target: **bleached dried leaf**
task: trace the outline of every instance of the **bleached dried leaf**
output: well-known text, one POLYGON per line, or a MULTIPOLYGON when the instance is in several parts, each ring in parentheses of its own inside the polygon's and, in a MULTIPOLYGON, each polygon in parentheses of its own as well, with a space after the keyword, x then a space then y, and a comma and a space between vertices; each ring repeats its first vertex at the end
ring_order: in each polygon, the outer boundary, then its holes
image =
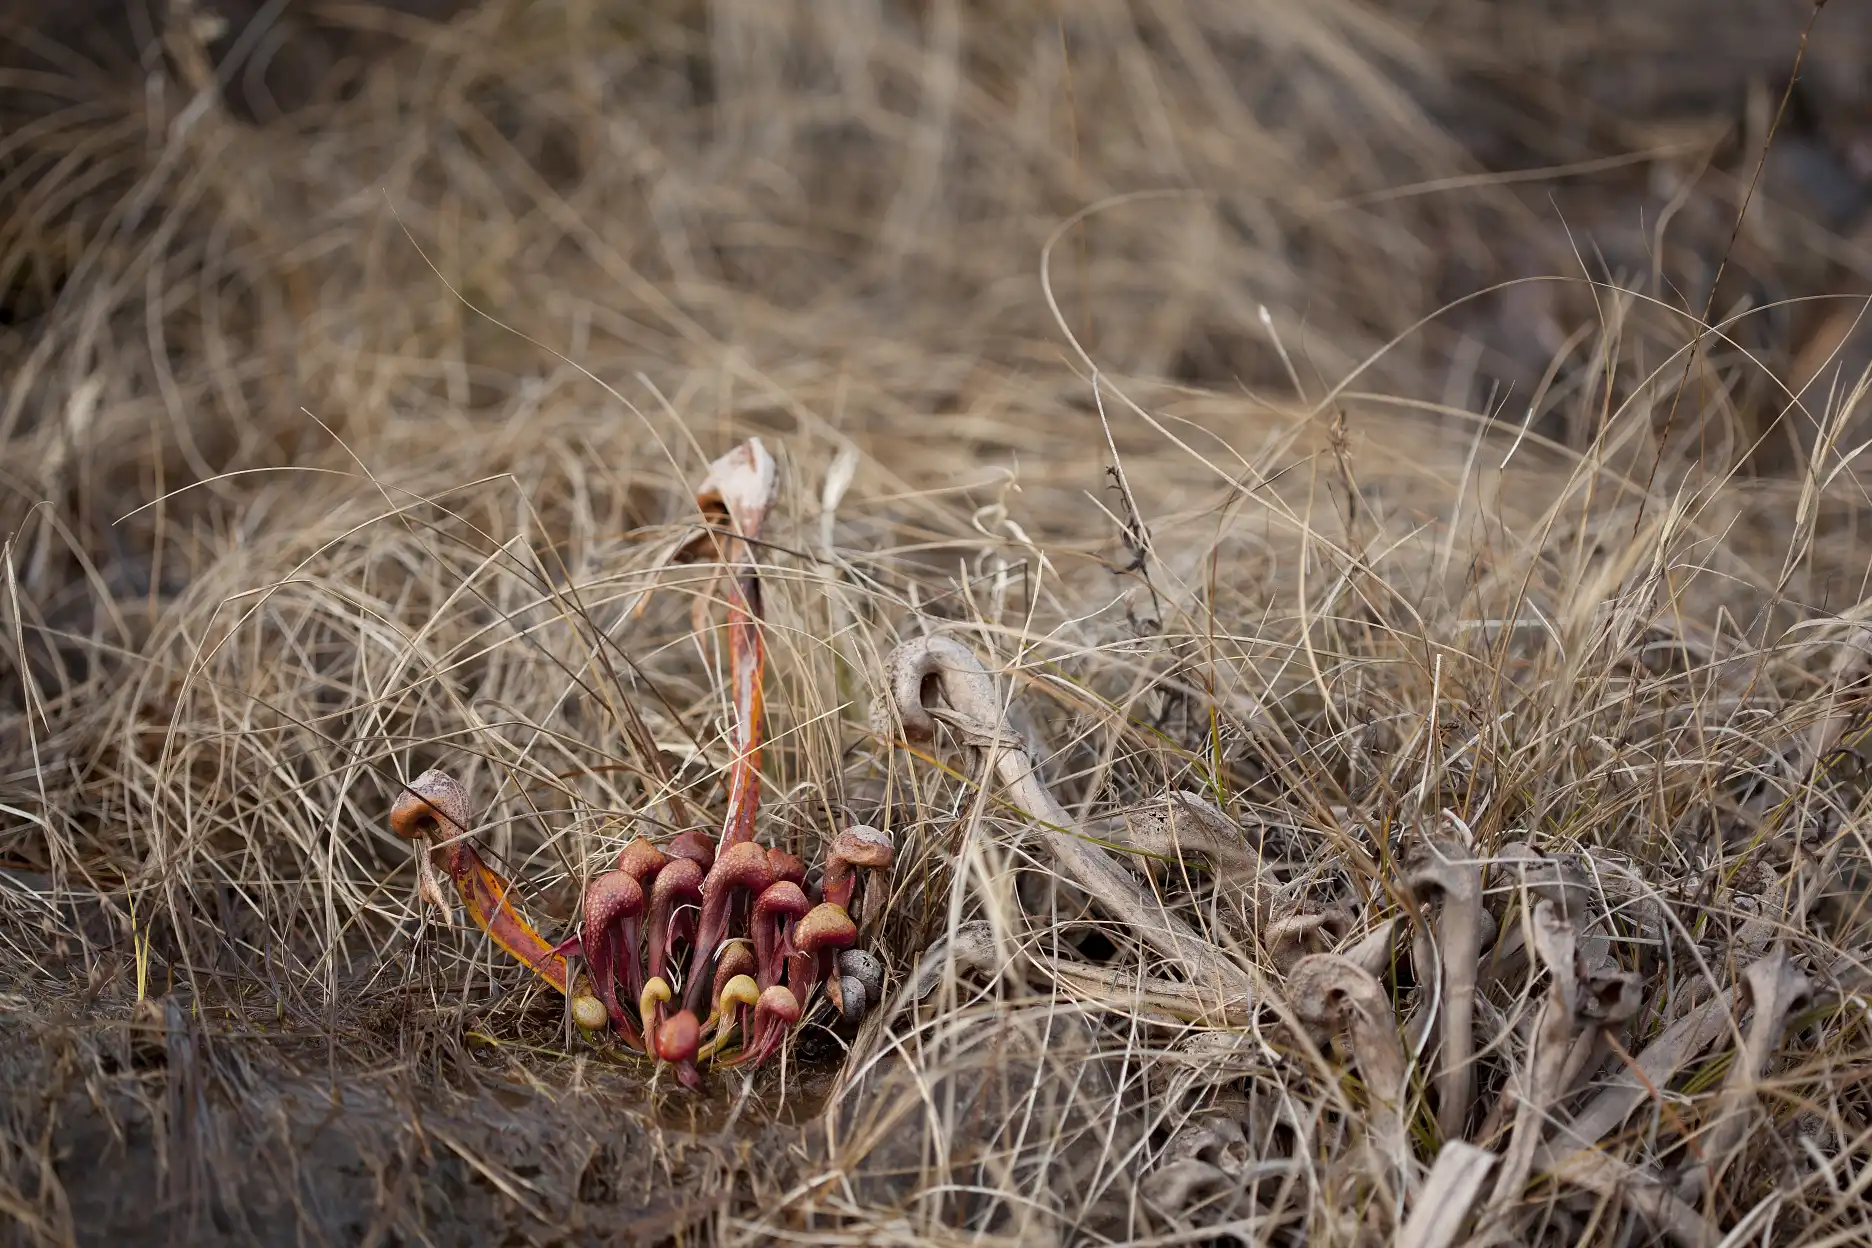
POLYGON ((1688 1201, 1719 1182, 1742 1137, 1756 1093, 1756 1086, 1779 1044, 1791 1009, 1809 995, 1812 985, 1784 950, 1779 948, 1748 966, 1744 978, 1753 1008, 1742 1049, 1726 1076, 1713 1124, 1702 1141, 1702 1162, 1685 1173, 1678 1192, 1688 1201))
POLYGON ((1580 951, 1576 925, 1549 899, 1537 904, 1532 923, 1535 948, 1549 973, 1563 1005, 1579 1027, 1620 1023, 1632 1017, 1640 1004, 1639 979, 1635 974, 1621 970, 1592 967, 1580 951))
POLYGON ((997 966, 999 957, 991 925, 984 919, 959 924, 953 934, 931 945, 925 952, 911 986, 911 999, 917 1001, 925 1000, 941 982, 949 967, 953 966, 958 973, 965 971, 981 974, 991 974, 997 966))
POLYGON ((1517 841, 1503 844, 1491 862, 1493 870, 1501 873, 1504 881, 1523 884, 1535 897, 1551 902, 1566 916, 1578 920, 1590 912, 1594 902, 1595 893, 1591 879, 1575 865, 1562 857, 1543 854, 1526 843, 1517 841))
POLYGON ((1552 1172, 1557 1178, 1588 1190, 1608 1200, 1620 1200, 1684 1248, 1710 1248, 1721 1238, 1718 1230, 1697 1211, 1671 1193, 1660 1179, 1599 1150, 1582 1150, 1568 1155, 1552 1172))
POLYGON ((1497 1157, 1491 1152, 1459 1140, 1450 1140, 1443 1145, 1431 1170, 1413 1203, 1411 1211, 1397 1237, 1397 1248, 1445 1248, 1454 1243, 1497 1157))
POLYGON ((1400 919, 1393 917, 1384 920, 1369 932, 1343 947, 1334 951, 1380 981, 1391 968, 1400 919))
POLYGON ((1253 881, 1261 869, 1261 856, 1246 840, 1239 825, 1222 810, 1200 794, 1187 791, 1165 794, 1159 801, 1126 813, 1124 819, 1126 840, 1135 849, 1174 862, 1193 854, 1207 860, 1217 874, 1245 884, 1253 881))
POLYGON ((1234 1185, 1229 1175, 1213 1164, 1192 1158, 1185 1158, 1160 1167, 1144 1178, 1140 1186, 1140 1194, 1161 1211, 1172 1216, 1183 1214, 1203 1196, 1234 1185))
MULTIPOLYGON (((1415 892, 1428 895, 1437 907, 1436 945, 1439 956, 1441 1041, 1437 1060, 1438 1128, 1444 1141, 1460 1138, 1473 1101, 1473 1026, 1478 964, 1483 937, 1482 872, 1469 851, 1454 840, 1429 839, 1407 867, 1406 884, 1415 892)), ((1420 978, 1429 973, 1425 967, 1417 968, 1420 978)))
POLYGON ((1167 910, 1097 844, 1080 834, 1076 823, 1042 783, 1018 738, 1006 729, 1003 705, 994 681, 973 651, 951 637, 931 636, 902 643, 885 664, 892 707, 907 739, 930 740, 939 718, 971 735, 970 745, 988 754, 1013 802, 1038 822, 1037 835, 1060 870, 1140 939, 1181 968, 1217 1012, 1245 1004, 1252 998, 1252 982, 1246 970, 1175 914, 1167 910))
POLYGON ((1219 1002, 1196 986, 1168 978, 1143 974, 1131 967, 1090 965, 1063 960, 1036 953, 1029 955, 1034 967, 1078 999, 1095 1001, 1125 1012, 1159 1016, 1166 1021, 1201 1022, 1224 1026, 1238 1026, 1248 1024, 1251 1013, 1245 1002, 1219 1002))
POLYGON ((778 485, 776 464, 759 437, 752 437, 741 443, 713 462, 696 495, 698 503, 705 508, 718 503, 726 510, 736 532, 747 537, 757 536, 776 497, 778 485))
POLYGON ((1628 1019, 1640 1003, 1636 976, 1621 971, 1589 969, 1580 951, 1576 926, 1551 899, 1538 902, 1531 920, 1533 945, 1550 975, 1549 990, 1538 1021, 1526 1065, 1515 1086, 1516 1112, 1507 1153, 1491 1197, 1491 1214, 1498 1222, 1521 1195, 1541 1146, 1542 1134, 1565 1087, 1567 1064, 1576 1041, 1589 1030, 1628 1019))
POLYGON ((1668 1083, 1671 1078, 1727 1029, 1731 996, 1723 996, 1697 1006, 1668 1027, 1636 1057, 1634 1069, 1625 1070, 1600 1091, 1571 1124, 1564 1126, 1550 1148, 1564 1143, 1573 1148, 1591 1147, 1620 1125, 1638 1105, 1668 1083))
POLYGON ((1401 1175, 1406 1172, 1408 1153, 1401 1114, 1407 1065, 1390 999, 1376 979, 1353 961, 1333 954, 1315 954, 1299 960, 1288 980, 1288 997, 1295 1016, 1312 1027, 1346 1029, 1353 1057, 1370 1100, 1374 1143, 1401 1175))
POLYGON ((1313 954, 1330 952, 1345 939, 1350 927, 1350 915, 1339 909, 1320 909, 1306 908, 1274 919, 1267 923, 1262 934, 1262 941, 1275 968, 1284 973, 1290 972, 1300 959, 1313 954))

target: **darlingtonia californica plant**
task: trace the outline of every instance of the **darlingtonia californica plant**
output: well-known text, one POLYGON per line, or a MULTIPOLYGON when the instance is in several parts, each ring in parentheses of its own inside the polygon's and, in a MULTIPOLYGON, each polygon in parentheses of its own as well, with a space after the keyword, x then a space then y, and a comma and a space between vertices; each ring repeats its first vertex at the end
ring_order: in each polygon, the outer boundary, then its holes
POLYGON ((817 887, 808 886, 805 862, 757 839, 763 717, 760 585, 751 552, 776 492, 775 464, 758 439, 750 439, 714 463, 696 499, 712 526, 704 536, 724 574, 728 612, 728 680, 736 721, 727 806, 718 837, 691 827, 660 846, 639 835, 585 888, 577 934, 556 944, 544 939, 513 903, 513 888, 479 853, 472 838, 479 818, 467 789, 444 770, 429 770, 409 783, 390 811, 391 830, 416 846, 420 896, 449 922, 455 909, 444 883, 452 886, 469 918, 499 946, 568 998, 576 1023, 672 1066, 684 1087, 699 1085, 701 1062, 722 1066, 765 1063, 822 997, 846 1021, 859 1017, 882 996, 882 964, 856 945, 862 917, 869 929, 888 897, 893 840, 884 830, 855 825, 831 839, 817 887))

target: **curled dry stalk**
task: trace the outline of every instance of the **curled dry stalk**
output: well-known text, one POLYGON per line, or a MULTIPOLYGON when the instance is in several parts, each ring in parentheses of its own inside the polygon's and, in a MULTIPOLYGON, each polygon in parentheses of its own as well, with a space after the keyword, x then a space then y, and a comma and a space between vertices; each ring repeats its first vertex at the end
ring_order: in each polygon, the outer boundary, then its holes
POLYGON ((1213 869, 1253 888, 1262 865, 1260 854, 1244 843, 1238 826, 1228 815, 1201 794, 1186 791, 1164 794, 1162 799, 1126 813, 1122 819, 1122 838, 1135 850, 1151 859, 1179 864, 1192 854, 1207 860, 1213 869))
POLYGON ((1415 1200, 1410 1214, 1398 1232, 1397 1248, 1443 1248, 1455 1242, 1472 1206, 1480 1194, 1489 1172, 1498 1159, 1495 1154, 1461 1140, 1449 1139, 1443 1145, 1415 1200))
POLYGON ((1740 1052, 1726 1075, 1713 1122, 1701 1144, 1701 1160, 1685 1172, 1678 1186, 1678 1196, 1690 1202, 1718 1185, 1745 1132, 1759 1082, 1780 1041, 1793 1005, 1808 996, 1811 984, 1783 949, 1777 949, 1748 966, 1744 980, 1753 1009, 1740 1052))
POLYGON ((931 742, 939 722, 949 725, 969 747, 986 755, 1015 804, 1038 823, 1040 840, 1053 861, 1069 879, 1152 948, 1188 975, 1191 1012, 1199 1016, 1218 1015, 1249 1002, 1252 984, 1247 972, 1165 907, 1099 845, 1086 838, 1040 780, 1022 743, 1005 728, 1005 713, 993 679, 973 651, 955 639, 938 634, 899 644, 886 661, 889 701, 907 741, 931 742))
POLYGON ((998 955, 991 925, 985 920, 973 920, 961 924, 951 933, 929 946, 923 955, 916 972, 906 990, 911 1001, 922 1001, 932 994, 950 971, 970 971, 985 975, 994 969, 998 955))
POLYGON ((1406 1060, 1390 999, 1374 976, 1349 958, 1331 954, 1313 954, 1299 960, 1288 979, 1288 993, 1295 1015, 1312 1027, 1344 1029, 1349 1033, 1351 1053, 1368 1096, 1372 1144, 1407 1190, 1411 1157, 1402 1113, 1406 1080, 1406 1060))
POLYGON ((607 1008, 592 992, 587 978, 572 973, 563 952, 543 939, 511 901, 511 884, 483 860, 470 838, 477 819, 465 787, 441 770, 432 769, 413 779, 393 805, 389 823, 395 835, 412 843, 418 865, 419 895, 439 912, 444 924, 452 923, 452 908, 442 887, 439 867, 455 888, 470 919, 497 944, 570 1000, 575 1021, 587 1028, 603 1026, 607 1008))
POLYGON ((1536 1023, 1521 1084, 1516 1093, 1516 1112, 1508 1148, 1491 1195, 1490 1212, 1498 1221, 1518 1201, 1530 1175, 1543 1132, 1564 1089, 1567 1058, 1577 1040, 1589 1032, 1625 1021, 1639 1008, 1638 978, 1628 972, 1590 968, 1581 955, 1576 925, 1550 900, 1543 899, 1533 908, 1531 941, 1550 977, 1548 996, 1536 1023))
POLYGON ((1436 1085, 1438 1098, 1437 1119, 1440 1137, 1446 1141, 1460 1139, 1472 1105, 1474 1081, 1472 1051, 1477 968, 1484 934, 1481 869, 1469 848, 1447 838, 1430 838, 1410 867, 1405 881, 1413 891, 1430 897, 1438 907, 1435 927, 1440 993, 1439 1016, 1441 1027, 1436 1085))
POLYGON ((1751 1023, 1749 1037, 1726 1085, 1718 1121, 1721 1139, 1713 1132, 1700 1162, 1684 1176, 1675 1193, 1658 1177, 1638 1170, 1597 1149, 1598 1142, 1621 1125, 1638 1106, 1652 1097, 1731 1026, 1730 1013, 1740 994, 1724 993, 1691 1009, 1665 1029, 1577 1115, 1537 1150, 1535 1165, 1543 1172, 1628 1204, 1680 1245, 1707 1246, 1720 1238, 1714 1226, 1687 1202, 1708 1183, 1713 1185, 1735 1144, 1756 1075, 1742 1076, 1752 1054, 1764 1062, 1785 1023, 1787 1008, 1806 991, 1806 981, 1779 950, 1749 967, 1744 975, 1759 1011, 1766 1002, 1766 1012, 1751 1023), (1712 1172, 1711 1159, 1721 1160, 1712 1172))
POLYGON ((1554 1138, 1544 1142, 1536 1161, 1542 1170, 1554 1170, 1569 1150, 1589 1149, 1624 1122, 1628 1115, 1706 1048, 1727 1028, 1733 994, 1726 994, 1694 1008, 1663 1031, 1573 1119, 1561 1127, 1554 1138))

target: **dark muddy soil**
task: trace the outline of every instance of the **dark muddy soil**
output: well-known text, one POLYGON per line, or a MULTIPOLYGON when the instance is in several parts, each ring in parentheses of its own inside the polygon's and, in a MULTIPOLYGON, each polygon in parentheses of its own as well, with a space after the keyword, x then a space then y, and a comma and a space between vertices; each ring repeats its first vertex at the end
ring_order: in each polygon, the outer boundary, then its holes
POLYGON ((78 1012, 13 993, 0 1002, 0 1080, 11 1091, 7 1111, 13 1140, 37 1142, 40 1181, 58 1190, 64 1225, 15 1224, 17 1243, 48 1239, 117 1245, 301 1243, 445 1245, 662 1242, 700 1225, 768 1189, 808 1153, 809 1119, 827 1080, 821 1071, 794 1086, 777 1121, 773 1090, 718 1076, 704 1095, 660 1095, 637 1064, 593 1051, 568 1062, 489 1043, 440 1044, 429 1060, 358 1067, 342 1038, 332 1046, 263 1029, 234 1030, 203 1022, 179 994, 129 1005, 106 999, 78 1012))

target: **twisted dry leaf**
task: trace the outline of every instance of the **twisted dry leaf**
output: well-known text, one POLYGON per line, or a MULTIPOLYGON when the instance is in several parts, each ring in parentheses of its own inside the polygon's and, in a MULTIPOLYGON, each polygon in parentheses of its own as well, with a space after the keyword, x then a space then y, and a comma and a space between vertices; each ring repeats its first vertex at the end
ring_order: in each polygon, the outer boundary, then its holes
POLYGON ((1215 871, 1228 874, 1238 881, 1254 879, 1261 867, 1261 854, 1247 843, 1239 826, 1225 812, 1198 793, 1183 791, 1164 795, 1158 802, 1125 813, 1123 820, 1126 843, 1143 853, 1174 862, 1195 854, 1207 860, 1215 871))
POLYGON ((1341 908, 1320 909, 1307 907, 1271 920, 1263 927, 1262 940, 1270 960, 1277 970, 1288 974, 1304 956, 1332 951, 1345 940, 1350 930, 1352 916, 1341 908))
POLYGON ((1100 846, 1079 834, 1076 824, 1039 779, 1021 742, 1006 730, 1003 708, 992 678, 970 648, 949 637, 931 636, 902 643, 888 658, 887 672, 891 703, 908 741, 931 741, 940 720, 959 733, 968 745, 989 755, 1002 782, 1017 806, 1038 822, 1041 841, 1064 874, 1165 958, 1180 966, 1191 977, 1191 1008, 1200 1014, 1244 1006, 1252 995, 1248 973, 1151 895, 1100 846))
POLYGON ((1401 1177, 1408 1174, 1408 1145, 1402 1117, 1406 1072, 1405 1056, 1391 1003, 1377 979, 1351 960, 1334 954, 1315 954, 1299 960, 1288 980, 1288 996, 1296 1017, 1316 1028, 1344 1028, 1349 1032, 1351 1051, 1371 1103, 1371 1132, 1375 1146, 1401 1177))
POLYGON ((1620 1200, 1684 1248, 1710 1248, 1720 1237, 1715 1227, 1690 1206, 1678 1198, 1656 1177, 1598 1150, 1583 1150, 1571 1154, 1551 1172, 1555 1177, 1610 1200, 1620 1200))
POLYGON ((1399 920, 1396 916, 1384 920, 1365 935, 1336 951, 1375 978, 1382 978, 1391 967, 1399 920))
POLYGON ((1438 1097, 1437 1125, 1443 1141, 1460 1139, 1473 1102, 1473 1030, 1477 969, 1483 938, 1482 874, 1470 851, 1453 841, 1433 837, 1410 865, 1405 881, 1413 891, 1430 896, 1437 908, 1436 945, 1440 958, 1441 1001, 1440 1005, 1441 1037, 1436 1085, 1438 1097))
POLYGON ((1224 1112, 1210 1112, 1187 1124, 1174 1135, 1165 1150, 1163 1162, 1140 1183, 1140 1193, 1161 1212, 1174 1217, 1188 1213, 1192 1206, 1218 1195, 1224 1190, 1235 1191, 1260 1180, 1288 1175, 1298 1169, 1299 1161, 1289 1158, 1254 1160, 1241 1123, 1224 1112))
POLYGON ((1036 953, 1030 956, 1035 968, 1082 999, 1104 1003, 1129 1011, 1144 1011, 1183 1022, 1195 1022, 1226 1026, 1245 1026, 1251 1021, 1252 1011, 1242 1004, 1227 1004, 1217 1007, 1197 1005, 1186 983, 1141 973, 1118 966, 1102 966, 1071 963, 1036 953))
POLYGON ((952 934, 934 943, 926 950, 909 990, 910 999, 917 1002, 926 999, 942 981, 951 965, 958 971, 972 971, 979 974, 990 974, 998 965, 998 954, 991 925, 985 920, 976 920, 960 924, 952 934))
POLYGON ((1698 1006, 1667 1027, 1634 1061, 1631 1068, 1620 1074, 1595 1096, 1572 1122, 1563 1126, 1543 1151, 1540 1167, 1551 1171, 1561 1158, 1560 1144, 1573 1149, 1590 1148, 1619 1126, 1641 1102, 1653 1095, 1727 1029, 1732 995, 1725 995, 1698 1006))
POLYGON ((1740 1051, 1724 1082, 1714 1122, 1703 1143, 1701 1163, 1686 1171, 1679 1185, 1679 1194, 1687 1201, 1716 1186, 1741 1141, 1761 1077, 1782 1037, 1788 1015, 1796 1003, 1808 996, 1812 985, 1781 947, 1747 967, 1745 981, 1753 1012, 1740 1051))
MULTIPOLYGON (((1237 905, 1252 930, 1265 929, 1273 904, 1258 845, 1252 844, 1235 819, 1200 793, 1185 790, 1161 795, 1157 800, 1087 824, 1086 831, 1097 839, 1137 851, 1137 867, 1148 876, 1168 867, 1173 876, 1194 858, 1206 863, 1217 890, 1237 905)), ((1231 913, 1225 906, 1216 917, 1231 913)))
POLYGON ((1628 972, 1590 968, 1581 956, 1577 931, 1571 919, 1564 917, 1552 900, 1544 899, 1537 904, 1532 918, 1532 943, 1551 977, 1548 997, 1540 1015, 1517 1097, 1516 1115, 1504 1163, 1491 1196, 1491 1214, 1497 1222, 1525 1188, 1545 1126, 1562 1091, 1568 1055, 1579 1037, 1591 1030, 1622 1022, 1635 1013, 1639 1003, 1638 978, 1628 972))
POLYGON ((1493 1153, 1460 1140, 1449 1140, 1443 1146, 1397 1238, 1397 1248, 1445 1248, 1455 1242, 1463 1224, 1497 1158, 1493 1153))

